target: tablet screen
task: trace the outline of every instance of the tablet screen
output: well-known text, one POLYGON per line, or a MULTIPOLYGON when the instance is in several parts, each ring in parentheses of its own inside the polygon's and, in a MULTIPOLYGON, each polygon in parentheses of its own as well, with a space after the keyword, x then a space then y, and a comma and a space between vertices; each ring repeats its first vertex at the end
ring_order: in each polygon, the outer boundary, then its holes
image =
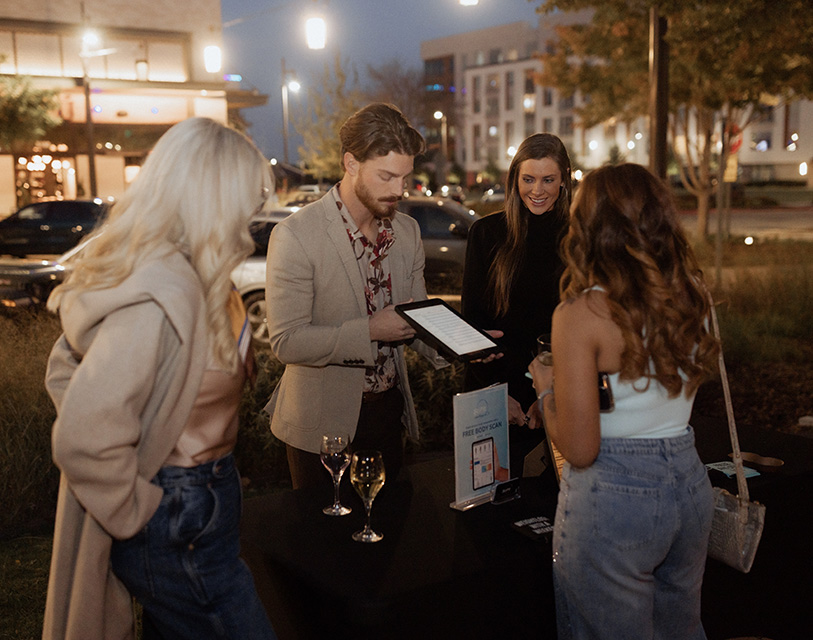
POLYGON ((398 312, 409 320, 411 324, 420 330, 427 333, 441 343, 458 357, 482 352, 498 348, 497 343, 481 331, 471 325, 451 308, 440 300, 432 300, 421 303, 402 305, 397 306, 398 312))

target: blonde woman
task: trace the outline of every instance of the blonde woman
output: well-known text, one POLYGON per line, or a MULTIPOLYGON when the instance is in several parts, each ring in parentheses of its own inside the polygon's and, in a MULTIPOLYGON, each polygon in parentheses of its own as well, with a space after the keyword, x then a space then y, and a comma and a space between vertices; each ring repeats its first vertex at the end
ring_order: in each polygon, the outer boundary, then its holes
POLYGON ((156 144, 135 180, 77 260, 68 279, 53 292, 47 306, 60 314, 63 331, 50 356, 45 383, 58 411, 52 434, 53 458, 61 475, 43 638, 134 638, 130 594, 143 605, 143 638, 275 638, 247 568, 239 558, 238 526, 241 500, 240 483, 231 452, 236 442, 239 398, 250 369, 249 334, 244 311, 228 276, 253 247, 247 223, 273 185, 264 158, 248 138, 208 118, 191 118, 172 127, 156 144))
POLYGON ((681 227, 667 186, 642 166, 625 164, 589 172, 577 191, 571 211, 569 230, 562 246, 566 268, 561 283, 562 301, 554 312, 552 332, 553 367, 545 366, 537 357, 530 366, 548 432, 567 462, 563 470, 553 534, 553 570, 559 639, 649 639, 700 640, 705 638, 700 618, 700 592, 713 509, 712 487, 694 446, 694 432, 688 423, 698 385, 715 371, 719 346, 708 328, 709 304, 702 276, 681 227), (610 412, 599 412, 598 372, 608 373, 615 406, 610 412))

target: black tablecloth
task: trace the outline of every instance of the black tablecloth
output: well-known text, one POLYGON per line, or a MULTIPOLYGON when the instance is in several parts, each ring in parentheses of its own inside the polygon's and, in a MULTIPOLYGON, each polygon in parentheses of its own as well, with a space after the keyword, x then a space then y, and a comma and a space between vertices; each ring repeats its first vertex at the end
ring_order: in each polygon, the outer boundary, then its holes
MULTIPOLYGON (((552 475, 523 479, 521 499, 503 504, 485 504, 462 513, 448 507, 454 498, 453 458, 448 457, 405 467, 402 481, 385 485, 373 504, 372 527, 385 535, 380 543, 364 544, 351 541, 351 534, 363 525, 363 506, 345 478, 342 483, 342 501, 354 509, 351 515, 337 518, 323 515, 320 509, 333 501, 329 480, 322 490, 289 491, 246 500, 243 518, 243 554, 251 568, 280 640, 308 640, 312 638, 480 638, 494 634, 506 638, 556 638, 549 538, 531 539, 514 530, 510 523, 542 515, 553 519, 557 491, 552 475)), ((785 460, 780 471, 748 480, 752 498, 767 505, 765 532, 751 574, 742 574, 715 561, 708 562, 703 591, 703 618, 709 640, 758 635, 774 640, 811 638, 813 602, 810 591, 813 561, 809 546, 813 513, 810 508, 813 485, 813 440, 740 426, 741 449, 785 460)), ((702 460, 712 463, 726 459, 730 448, 725 423, 693 419, 702 460)), ((736 481, 713 471, 712 481, 736 493, 736 481)))

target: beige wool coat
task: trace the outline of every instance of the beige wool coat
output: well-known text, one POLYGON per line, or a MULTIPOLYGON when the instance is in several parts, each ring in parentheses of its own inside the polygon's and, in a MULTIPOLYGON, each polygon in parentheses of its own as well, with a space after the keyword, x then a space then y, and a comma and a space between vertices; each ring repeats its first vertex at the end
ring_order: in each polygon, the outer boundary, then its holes
POLYGON ((65 295, 59 310, 64 331, 51 352, 45 383, 58 412, 52 435, 53 459, 61 471, 54 540, 43 633, 43 639, 90 640, 134 638, 131 597, 109 568, 112 539, 129 539, 144 527, 159 506, 163 490, 150 482, 169 455, 183 429, 197 395, 207 359, 207 336, 204 300, 200 279, 186 258, 169 245, 142 263, 124 282, 113 288, 65 295))

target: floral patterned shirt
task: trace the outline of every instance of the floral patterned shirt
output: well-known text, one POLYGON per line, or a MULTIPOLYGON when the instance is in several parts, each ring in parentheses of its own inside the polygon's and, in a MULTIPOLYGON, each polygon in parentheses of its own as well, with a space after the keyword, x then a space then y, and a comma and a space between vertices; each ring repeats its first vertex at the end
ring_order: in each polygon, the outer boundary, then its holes
MULTIPOLYGON (((392 303, 392 284, 388 256, 388 252, 395 240, 390 219, 378 220, 378 234, 374 242, 370 242, 353 220, 340 198, 338 184, 331 190, 343 221, 363 280, 365 284, 364 291, 368 316, 392 303)), ((390 343, 378 342, 378 354, 375 365, 366 369, 365 375, 364 392, 383 392, 393 387, 399 382, 394 357, 396 346, 390 343)))

